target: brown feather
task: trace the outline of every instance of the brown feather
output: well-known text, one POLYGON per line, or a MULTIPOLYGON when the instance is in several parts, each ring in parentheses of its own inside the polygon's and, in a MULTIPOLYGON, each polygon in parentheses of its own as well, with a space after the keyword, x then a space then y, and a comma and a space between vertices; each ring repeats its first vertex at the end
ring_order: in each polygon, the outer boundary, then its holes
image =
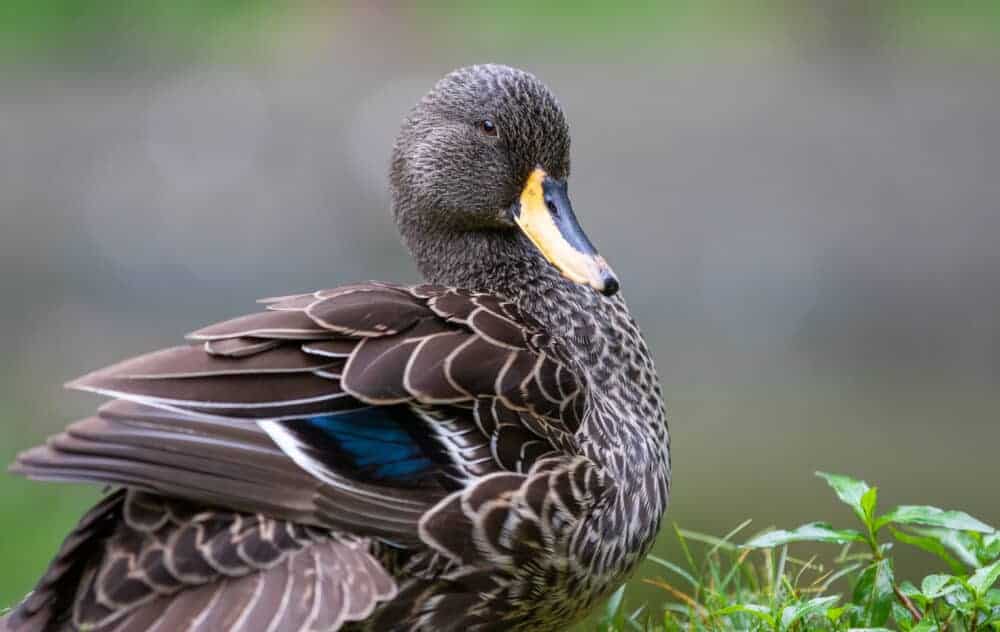
POLYGON ((527 339, 526 332, 522 325, 485 308, 479 308, 472 313, 469 318, 469 325, 477 332, 496 344, 515 349, 522 349, 527 348, 527 339))
POLYGON ((452 378, 448 363, 456 349, 473 338, 469 333, 457 331, 445 331, 427 337, 414 349, 412 357, 407 362, 404 383, 405 388, 414 398, 423 403, 438 402, 450 402, 468 400, 474 397, 473 393, 463 388, 452 378))
POLYGON ((480 396, 496 394, 496 384, 497 378, 513 351, 498 347, 479 336, 474 336, 463 345, 455 349, 449 359, 448 373, 450 378, 464 391, 480 396))
POLYGON ((406 366, 422 337, 437 333, 441 329, 434 323, 425 320, 421 325, 414 328, 405 335, 380 338, 370 338, 362 341, 348 361, 342 377, 342 387, 356 398, 371 404, 387 404, 405 402, 413 396, 405 389, 406 366))
POLYGON ((336 360, 303 354, 297 346, 284 345, 234 358, 206 353, 203 347, 182 346, 166 349, 136 357, 97 372, 114 376, 121 379, 181 379, 199 377, 213 377, 247 374, 288 373, 315 371, 339 364, 336 360))
POLYGON ((218 340, 209 340, 204 343, 203 348, 205 352, 211 355, 233 358, 241 358, 272 349, 280 345, 282 341, 247 337, 245 338, 230 338, 218 340))
POLYGON ((257 373, 177 378, 165 377, 133 377, 127 373, 119 373, 118 365, 85 376, 69 384, 71 388, 96 392, 129 395, 153 400, 159 399, 193 408, 237 408, 241 405, 257 405, 261 407, 278 406, 285 402, 292 402, 336 396, 342 393, 335 382, 311 374, 257 373))
POLYGON ((197 341, 209 341, 240 337, 252 337, 288 340, 311 340, 329 337, 330 331, 317 324, 303 312, 295 310, 283 311, 268 310, 240 317, 197 330, 188 335, 189 339, 197 341))
POLYGON ((230 512, 196 511, 185 505, 154 496, 120 492, 105 498, 80 524, 75 532, 88 546, 63 549, 55 562, 72 560, 72 564, 53 565, 30 596, 3 622, 13 630, 51 627, 125 632, 190 630, 200 632, 223 630, 246 632, 262 629, 262 620, 282 630, 335 629, 342 623, 369 615, 377 602, 391 598, 396 593, 395 583, 369 553, 367 541, 312 532, 273 519, 230 512), (159 511, 164 517, 156 531, 136 530, 124 516, 137 513, 126 509, 130 503, 142 503, 147 511, 159 511), (273 544, 267 555, 260 557, 261 546, 245 546, 256 539, 273 544), (220 560, 228 560, 224 569, 219 569, 220 560))
POLYGON ((394 335, 404 331, 416 323, 419 319, 428 315, 427 308, 407 292, 400 289, 363 285, 346 287, 337 291, 325 292, 322 299, 315 301, 306 308, 306 314, 315 322, 330 331, 352 336, 375 337, 394 335))

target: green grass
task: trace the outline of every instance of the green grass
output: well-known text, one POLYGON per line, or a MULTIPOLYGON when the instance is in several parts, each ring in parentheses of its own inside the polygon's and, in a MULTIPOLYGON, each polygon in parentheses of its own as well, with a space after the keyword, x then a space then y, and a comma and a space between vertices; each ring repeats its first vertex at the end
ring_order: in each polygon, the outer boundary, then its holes
POLYGON ((905 632, 957 632, 1000 631, 1000 589, 995 587, 1000 574, 1000 532, 965 513, 909 504, 878 513, 878 489, 846 476, 818 473, 857 517, 855 528, 836 528, 824 522, 812 522, 790 530, 772 530, 747 538, 748 520, 721 538, 673 528, 681 563, 649 556, 656 573, 641 580, 659 591, 656 598, 625 607, 635 582, 615 593, 592 628, 601 632, 638 631, 804 631, 901 630, 905 632), (899 547, 914 547, 928 553, 929 565, 921 576, 906 578, 895 575, 894 555, 899 547), (819 554, 802 555, 800 550, 820 550, 819 554))

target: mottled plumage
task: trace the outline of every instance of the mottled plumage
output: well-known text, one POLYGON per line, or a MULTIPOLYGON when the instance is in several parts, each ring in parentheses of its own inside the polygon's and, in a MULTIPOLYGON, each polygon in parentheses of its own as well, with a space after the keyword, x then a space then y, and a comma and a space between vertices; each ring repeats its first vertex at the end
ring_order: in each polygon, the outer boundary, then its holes
POLYGON ((557 630, 576 620, 626 578, 652 545, 669 494, 669 442, 658 380, 647 349, 623 299, 571 280, 516 227, 507 213, 532 170, 563 183, 568 176, 569 131, 554 96, 532 75, 501 66, 476 66, 451 73, 410 113, 393 154, 392 185, 397 223, 429 284, 409 286, 370 282, 264 301, 258 312, 191 333, 190 344, 134 358, 79 379, 70 386, 111 398, 97 413, 17 458, 13 471, 40 480, 96 482, 114 489, 73 530, 36 588, 0 625, 9 630, 457 630, 557 630))

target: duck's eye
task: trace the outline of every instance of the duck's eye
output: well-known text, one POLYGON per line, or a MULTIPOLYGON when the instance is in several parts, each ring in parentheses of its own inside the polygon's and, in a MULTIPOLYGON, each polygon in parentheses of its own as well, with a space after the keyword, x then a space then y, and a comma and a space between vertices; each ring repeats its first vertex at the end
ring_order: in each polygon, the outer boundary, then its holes
POLYGON ((482 133, 488 136, 497 136, 498 132, 495 123, 489 119, 485 119, 479 122, 479 128, 482 133))

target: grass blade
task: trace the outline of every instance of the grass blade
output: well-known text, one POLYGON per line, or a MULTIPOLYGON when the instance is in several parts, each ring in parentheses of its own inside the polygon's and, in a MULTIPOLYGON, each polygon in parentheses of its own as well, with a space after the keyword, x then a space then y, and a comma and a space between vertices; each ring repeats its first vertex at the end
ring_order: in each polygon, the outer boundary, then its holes
POLYGON ((670 571, 679 576, 689 583, 693 588, 697 588, 699 584, 697 580, 689 573, 679 566, 669 561, 653 555, 648 555, 646 559, 670 571))

